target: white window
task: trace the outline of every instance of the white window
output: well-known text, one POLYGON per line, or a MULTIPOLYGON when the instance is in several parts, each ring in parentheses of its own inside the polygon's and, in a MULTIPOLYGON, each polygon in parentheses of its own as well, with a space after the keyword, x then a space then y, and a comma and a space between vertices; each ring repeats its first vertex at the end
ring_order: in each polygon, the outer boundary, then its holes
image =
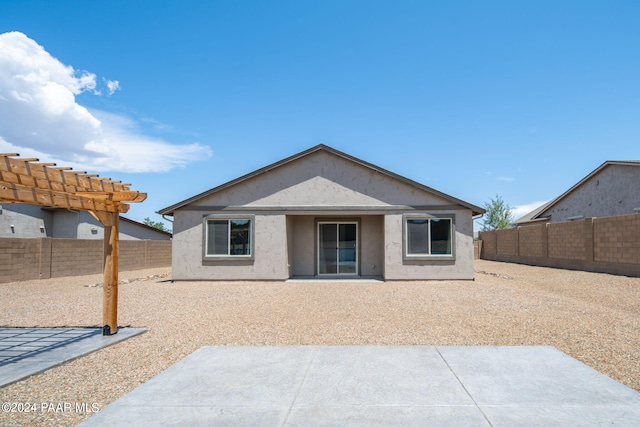
POLYGON ((432 259, 436 258, 449 259, 453 258, 454 248, 453 218, 447 217, 423 216, 406 216, 404 220, 404 253, 406 259, 432 259))
POLYGON ((236 257, 247 258, 252 257, 253 253, 252 247, 253 235, 253 219, 246 217, 222 218, 218 216, 210 216, 205 219, 204 254, 206 258, 229 257, 236 257))

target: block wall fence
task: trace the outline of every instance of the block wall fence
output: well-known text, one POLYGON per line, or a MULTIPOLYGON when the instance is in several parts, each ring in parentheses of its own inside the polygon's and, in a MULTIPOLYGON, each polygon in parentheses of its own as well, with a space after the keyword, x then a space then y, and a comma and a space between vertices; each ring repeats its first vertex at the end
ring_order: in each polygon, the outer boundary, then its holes
MULTIPOLYGON (((104 244, 102 239, 90 240, 47 238, 0 238, 0 282, 18 281, 95 274, 100 274, 103 270, 103 256, 104 244)), ((171 266, 171 241, 149 240, 119 240, 119 271, 126 271, 150 268, 171 266)))
POLYGON ((513 228, 479 233, 481 244, 479 250, 481 259, 596 272, 640 277, 640 213, 622 216, 595 218, 587 218, 577 221, 554 223, 544 223, 513 228))

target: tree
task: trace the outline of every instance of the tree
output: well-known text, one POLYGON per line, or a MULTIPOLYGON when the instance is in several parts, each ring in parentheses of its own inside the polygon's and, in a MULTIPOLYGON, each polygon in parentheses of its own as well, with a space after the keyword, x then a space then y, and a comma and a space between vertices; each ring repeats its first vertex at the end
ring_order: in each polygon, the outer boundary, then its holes
POLYGON ((160 222, 156 222, 152 221, 149 217, 145 217, 143 221, 143 224, 147 225, 162 231, 169 232, 171 231, 169 229, 165 227, 164 223, 160 222))
POLYGON ((512 215, 512 208, 497 194, 495 198, 491 198, 485 205, 486 212, 482 226, 482 231, 487 231, 510 228, 513 220, 512 215))

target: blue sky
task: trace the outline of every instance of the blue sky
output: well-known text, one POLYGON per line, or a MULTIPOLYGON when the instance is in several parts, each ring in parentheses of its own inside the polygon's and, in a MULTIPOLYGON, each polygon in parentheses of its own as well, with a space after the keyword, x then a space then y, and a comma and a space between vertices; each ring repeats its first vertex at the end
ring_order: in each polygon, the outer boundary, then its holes
POLYGON ((640 159, 640 2, 634 1, 256 1, 0 1, 0 152, 19 152, 134 184, 131 188, 149 193, 147 202, 132 205, 128 218, 161 220, 155 211, 320 143, 325 144, 479 206, 497 194, 521 213, 562 193, 606 160, 640 159))

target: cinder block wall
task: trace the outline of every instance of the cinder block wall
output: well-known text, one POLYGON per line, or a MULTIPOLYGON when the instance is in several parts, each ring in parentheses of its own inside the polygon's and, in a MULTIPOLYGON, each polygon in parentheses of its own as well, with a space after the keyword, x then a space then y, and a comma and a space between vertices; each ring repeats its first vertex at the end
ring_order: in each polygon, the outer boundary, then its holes
POLYGON ((522 227, 518 230, 519 236, 519 254, 528 257, 544 257, 546 256, 545 252, 547 243, 546 224, 539 224, 526 227, 522 227))
POLYGON ((583 221, 575 221, 573 222, 565 222, 548 224, 548 254, 549 258, 562 259, 584 260, 584 248, 583 221))
POLYGON ((499 247, 502 253, 509 255, 518 255, 519 246, 518 239, 519 241, 518 229, 505 229, 498 232, 496 237, 497 243, 497 247, 499 247))
MULTIPOLYGON (((102 240, 59 239, 53 238, 0 238, 0 282, 40 279, 83 275, 90 274, 98 274, 102 272, 104 244, 102 240)), ((171 241, 143 240, 120 240, 119 245, 119 270, 126 271, 141 269, 171 266, 171 241)))
MULTIPOLYGON (((57 277, 74 276, 99 273, 102 271, 103 255, 103 249, 104 245, 102 240, 92 240, 60 239, 56 238, 54 239, 46 239, 51 241, 50 262, 50 277, 57 277)), ((41 268, 42 278, 47 278, 45 272, 41 268)))
POLYGON ((601 262, 618 262, 632 264, 640 264, 640 215, 632 215, 603 218, 599 218, 594 221, 593 235, 594 239, 594 260, 601 262))
POLYGON ((640 214, 600 218, 588 218, 578 221, 555 223, 545 223, 487 232, 480 232, 479 236, 483 243, 480 258, 490 260, 608 273, 640 277, 640 214), (517 244, 517 250, 513 249, 517 244))
POLYGON ((120 269, 125 270, 131 270, 140 269, 142 264, 147 268, 163 267, 171 265, 171 241, 147 240, 121 240, 119 248, 120 250, 120 269))
POLYGON ((41 249, 39 239, 22 239, 0 238, 0 282, 35 279, 39 279, 40 257, 41 249))
POLYGON ((479 259, 482 250, 482 246, 483 242, 480 240, 475 240, 474 243, 474 259, 479 259))

